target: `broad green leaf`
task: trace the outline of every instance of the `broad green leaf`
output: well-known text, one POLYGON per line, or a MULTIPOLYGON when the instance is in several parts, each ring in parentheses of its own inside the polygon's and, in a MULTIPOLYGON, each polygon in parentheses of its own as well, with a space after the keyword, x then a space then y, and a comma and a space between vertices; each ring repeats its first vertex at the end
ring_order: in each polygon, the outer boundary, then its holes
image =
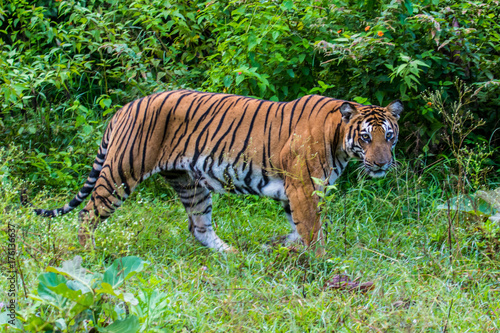
POLYGON ((119 299, 131 304, 132 305, 137 305, 138 303, 137 299, 135 298, 133 294, 129 293, 125 293, 119 290, 115 290, 110 284, 103 282, 100 287, 102 288, 95 290, 96 294, 108 294, 116 297, 119 299))
POLYGON ((231 85, 233 81, 233 79, 230 75, 226 75, 223 80, 224 86, 227 88, 229 88, 231 85))
POLYGON ((108 114, 113 112, 114 110, 113 108, 109 108, 105 110, 102 115, 105 116, 108 114))
POLYGON ((88 124, 86 124, 82 126, 82 130, 85 135, 89 135, 90 134, 94 131, 94 127, 88 124))
POLYGON ((99 101, 99 104, 103 109, 108 108, 111 106, 112 100, 107 98, 104 98, 99 101))
POLYGON ((85 307, 90 307, 93 303, 93 295, 90 291, 83 294, 81 290, 73 290, 68 287, 66 283, 62 283, 55 287, 47 287, 55 293, 67 299, 77 303, 85 307))
POLYGON ((243 81, 244 81, 245 77, 245 75, 243 74, 239 75, 236 78, 235 82, 237 86, 243 81))
POLYGON ((75 126, 75 128, 77 128, 83 124, 87 123, 86 122, 86 118, 81 115, 78 115, 76 119, 75 126))
POLYGON ((377 99, 378 103, 378 105, 382 105, 383 103, 385 92, 380 90, 379 90, 374 94, 377 99))
POLYGON ((114 261, 112 265, 107 268, 103 276, 103 281, 111 286, 111 288, 115 288, 121 285, 124 281, 128 279, 138 272, 142 271, 148 263, 139 258, 134 256, 119 258, 114 261))
POLYGON ((367 100, 369 99, 365 97, 361 97, 359 96, 352 99, 354 100, 354 101, 360 104, 372 104, 367 100))
POLYGON ((107 327, 99 328, 99 332, 110 333, 134 333, 139 331, 140 327, 138 318, 134 315, 132 315, 122 320, 117 320, 108 326, 107 327))
POLYGON ((260 91, 261 95, 264 95, 267 88, 267 85, 265 83, 259 82, 258 84, 260 91))
POLYGON ((64 276, 57 274, 51 272, 42 274, 38 277, 39 281, 37 291, 40 298, 50 303, 59 308, 63 308, 67 301, 67 298, 50 289, 51 287, 55 287, 61 284, 66 284, 67 280, 64 276))
POLYGON ((35 314, 34 315, 33 313, 28 315, 26 322, 26 326, 24 326, 22 331, 25 332, 53 332, 54 328, 52 324, 47 322, 35 314))
POLYGON ((421 66, 430 67, 430 65, 429 65, 424 62, 419 60, 415 60, 414 63, 416 63, 416 64, 421 66))
POLYGON ((311 177, 311 178, 316 185, 320 185, 323 186, 327 183, 326 181, 319 178, 313 177, 311 177))
POLYGON ((21 95, 23 92, 23 91, 28 89, 28 88, 21 84, 12 84, 11 86, 14 90, 17 95, 21 95))
POLYGON ((283 7, 287 10, 291 10, 293 7, 293 1, 289 0, 288 0, 284 2, 283 3, 283 7))
POLYGON ((90 290, 92 290, 91 283, 93 278, 93 274, 86 274, 86 268, 81 267, 82 259, 80 256, 75 256, 72 260, 64 261, 62 264, 62 268, 57 268, 49 266, 46 270, 49 272, 54 272, 68 277, 81 283, 90 290))

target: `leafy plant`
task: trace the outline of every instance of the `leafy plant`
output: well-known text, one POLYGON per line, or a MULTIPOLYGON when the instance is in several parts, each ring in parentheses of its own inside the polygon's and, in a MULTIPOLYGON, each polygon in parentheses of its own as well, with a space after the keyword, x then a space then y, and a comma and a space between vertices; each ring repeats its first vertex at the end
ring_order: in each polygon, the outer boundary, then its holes
POLYGON ((395 68, 392 64, 385 64, 392 72, 389 76, 391 79, 391 83, 397 76, 404 80, 404 84, 400 85, 400 91, 402 98, 405 98, 407 89, 413 89, 414 91, 418 91, 418 85, 420 85, 420 74, 423 70, 419 67, 429 67, 431 66, 420 60, 413 60, 408 56, 402 54, 398 55, 403 63, 395 68))
MULTIPOLYGON (((444 94, 442 90, 433 92, 427 91, 423 94, 424 99, 443 116, 444 131, 443 135, 456 161, 458 168, 458 172, 457 176, 458 180, 458 192, 462 194, 465 193, 465 184, 466 178, 471 170, 477 180, 478 174, 482 169, 479 161, 479 169, 471 151, 466 148, 466 141, 472 132, 485 124, 485 121, 476 117, 470 110, 466 109, 467 105, 471 104, 481 89, 474 90, 470 87, 466 86, 463 82, 457 79, 454 83, 460 97, 450 105, 445 102, 444 94)), ((479 159, 485 159, 492 153, 481 153, 479 159)))
POLYGON ((315 44, 316 49, 327 58, 322 60, 326 69, 318 74, 322 80, 337 87, 329 92, 349 100, 361 95, 383 106, 396 97, 403 100, 408 111, 400 121, 405 124, 402 135, 407 138, 406 147, 412 147, 419 155, 425 148, 427 157, 442 152, 442 138, 435 134, 443 125, 443 120, 426 106, 419 95, 425 90, 442 91, 443 97, 458 101, 460 93, 453 88, 454 78, 459 78, 468 85, 483 89, 478 95, 477 103, 470 107, 475 118, 483 119, 492 126, 479 128, 475 138, 489 139, 500 118, 496 105, 498 100, 498 70, 499 44, 487 42, 478 45, 477 41, 491 34, 492 40, 498 40, 498 21, 493 18, 498 16, 498 7, 494 1, 476 3, 464 2, 406 1, 394 2, 382 4, 378 15, 370 15, 364 10, 366 3, 341 2, 331 5, 332 13, 329 18, 337 33, 315 44))
MULTIPOLYGON (((400 147, 415 156, 422 155, 431 159, 443 151, 444 141, 439 132, 445 124, 437 111, 424 103, 420 94, 423 90, 442 91, 444 98, 459 99, 453 83, 456 77, 480 89, 475 103, 470 105, 472 114, 492 125, 479 128, 470 142, 488 141, 491 147, 498 146, 499 108, 499 66, 498 5, 492 0, 480 3, 460 2, 410 1, 384 3, 377 1, 319 1, 245 2, 230 0, 189 3, 178 0, 124 0, 54 1, 0 0, 0 141, 29 152, 20 164, 12 166, 12 172, 38 184, 53 186, 61 180, 67 189, 80 186, 96 151, 104 125, 118 108, 133 100, 157 91, 184 88, 241 94, 282 101, 313 93, 349 100, 361 100, 383 105, 396 98, 403 99, 407 110, 402 120, 400 147)), ((492 163, 500 163, 493 155, 492 163)))
POLYGON ((140 326, 138 316, 129 313, 129 307, 137 306, 139 302, 133 294, 121 290, 125 282, 137 273, 142 271, 147 263, 137 257, 126 257, 117 259, 102 274, 88 272, 82 265, 82 257, 75 256, 72 260, 64 261, 61 267, 47 267, 47 273, 40 274, 36 295, 28 295, 31 299, 35 301, 34 305, 26 310, 18 311, 19 326, 9 328, 21 331, 54 331, 77 332, 84 328, 87 330, 93 328, 100 332, 137 332, 140 326))

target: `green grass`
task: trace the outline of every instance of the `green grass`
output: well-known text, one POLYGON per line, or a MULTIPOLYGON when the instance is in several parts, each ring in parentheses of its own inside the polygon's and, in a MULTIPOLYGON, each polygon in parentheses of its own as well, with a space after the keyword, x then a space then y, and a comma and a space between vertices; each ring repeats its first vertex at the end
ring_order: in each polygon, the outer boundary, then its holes
MULTIPOLYGON (((101 224, 96 234, 97 251, 84 251, 77 243, 77 211, 52 220, 38 217, 28 208, 20 207, 18 199, 19 180, 4 180, 0 204, 1 248, 5 248, 7 222, 15 223, 17 229, 18 263, 22 277, 18 274, 18 315, 25 316, 38 304, 24 294, 37 294, 38 276, 49 266, 59 266, 61 262, 81 254, 84 267, 93 272, 101 272, 116 258, 132 254, 150 262, 148 268, 130 280, 125 289, 140 299, 140 304, 129 311, 139 317, 144 331, 151 332, 427 332, 498 332, 500 328, 500 256, 494 233, 486 233, 483 222, 459 214, 451 230, 451 253, 448 241, 448 213, 435 208, 448 197, 443 181, 447 166, 437 165, 418 176, 405 164, 382 180, 358 178, 354 170, 343 176, 331 201, 326 206, 323 218, 331 221, 324 227, 328 234, 325 257, 319 258, 302 247, 296 252, 280 246, 268 249, 261 245, 274 236, 287 234, 289 225, 279 204, 264 198, 215 195, 213 214, 219 236, 240 251, 235 254, 219 254, 200 246, 187 230, 187 217, 179 201, 155 177, 143 186, 110 218, 101 224), (366 293, 325 289, 325 283, 338 274, 346 274, 363 282, 374 281, 374 288, 366 293), (154 301, 155 294, 163 303, 154 301)), ((67 201, 74 193, 59 195, 45 191, 33 197, 33 205, 41 207, 54 207, 67 201)), ((56 309, 38 307, 38 316, 51 320, 59 319, 56 309)), ((0 301, 6 300, 7 279, 0 275, 0 301)), ((2 256, 2 271, 7 267, 2 256)))

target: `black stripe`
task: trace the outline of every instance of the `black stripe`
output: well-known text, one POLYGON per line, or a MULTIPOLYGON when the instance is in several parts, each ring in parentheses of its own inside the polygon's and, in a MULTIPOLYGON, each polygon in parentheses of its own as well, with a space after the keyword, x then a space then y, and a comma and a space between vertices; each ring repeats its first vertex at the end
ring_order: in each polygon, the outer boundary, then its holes
MULTIPOLYGON (((235 161, 234 162, 235 166, 237 164, 241 156, 246 150, 248 146, 249 139, 250 139, 254 124, 256 118, 261 107, 264 102, 265 101, 261 101, 258 105, 256 109, 254 110, 254 114, 250 123, 244 143, 242 148, 236 157, 235 161)), ((234 133, 233 135, 233 141, 234 139, 234 133)))
POLYGON ((206 208, 203 212, 195 212, 191 213, 191 215, 198 216, 206 215, 207 214, 211 212, 212 211, 212 207, 211 205, 207 207, 206 208))

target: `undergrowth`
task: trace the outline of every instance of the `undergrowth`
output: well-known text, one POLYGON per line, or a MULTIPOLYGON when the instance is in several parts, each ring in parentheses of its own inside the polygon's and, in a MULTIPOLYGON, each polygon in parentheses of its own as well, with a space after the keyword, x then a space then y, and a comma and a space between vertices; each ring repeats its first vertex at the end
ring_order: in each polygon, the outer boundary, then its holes
MULTIPOLYGON (((54 307, 37 301, 39 278, 48 267, 57 267, 78 255, 82 256, 82 264, 89 272, 102 273, 117 258, 136 255, 151 265, 130 279, 122 289, 136 297, 138 304, 128 306, 129 314, 138 317, 137 329, 146 332, 226 332, 230 331, 251 332, 353 332, 364 331, 387 332, 497 332, 500 328, 500 249, 486 218, 458 212, 451 212, 453 220, 450 226, 450 211, 439 209, 452 194, 446 179, 451 169, 445 160, 429 166, 416 168, 406 162, 384 179, 363 178, 350 166, 323 209, 324 228, 327 236, 325 257, 318 258, 304 248, 263 247, 270 238, 288 233, 288 223, 280 206, 270 199, 217 194, 214 199, 214 220, 219 236, 240 251, 235 254, 220 254, 207 249, 196 242, 187 229, 187 216, 170 189, 158 178, 152 177, 111 217, 100 225, 96 234, 97 250, 84 251, 77 243, 77 211, 53 220, 36 217, 31 208, 20 207, 18 189, 27 185, 16 179, 3 177, 0 192, 2 253, 6 253, 8 222, 16 228, 17 302, 17 328, 28 327, 27 318, 35 316, 48 323, 66 319, 54 307), (352 280, 373 282, 373 288, 366 292, 327 289, 327 282, 337 275, 348 275, 352 280)), ((53 207, 64 204, 71 196, 66 193, 43 191, 31 198, 37 207, 53 207)), ((5 274, 0 279, 0 300, 6 304, 8 282, 5 274)), ((90 331, 91 322, 83 321, 76 331, 90 331)), ((103 317, 100 332, 112 321, 112 317, 103 317)), ((106 301, 116 307, 122 303, 110 295, 106 301)), ((7 259, 2 256, 2 272, 8 269, 7 259)), ((14 330, 3 325, 4 332, 14 330)), ((66 322, 68 332, 72 326, 66 322)))

